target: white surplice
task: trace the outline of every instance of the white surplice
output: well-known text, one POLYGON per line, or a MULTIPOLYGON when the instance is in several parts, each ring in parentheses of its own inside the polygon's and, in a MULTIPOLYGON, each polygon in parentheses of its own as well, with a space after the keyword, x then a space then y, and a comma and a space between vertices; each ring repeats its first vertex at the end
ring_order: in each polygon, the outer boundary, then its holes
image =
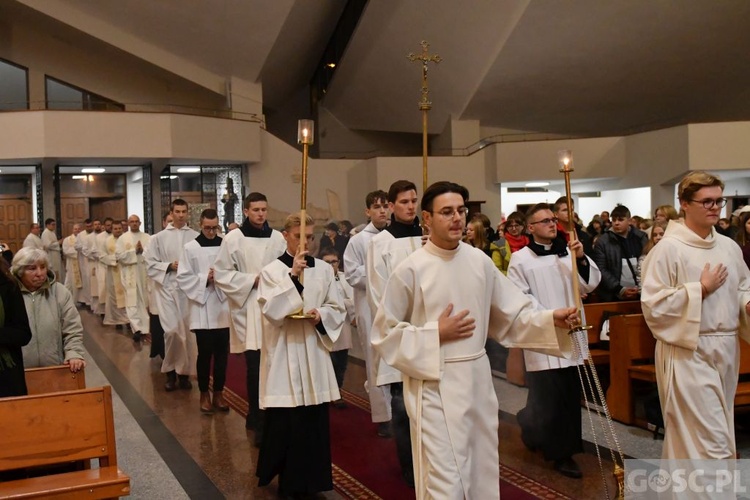
POLYGON ((330 357, 330 352, 346 315, 336 287, 332 267, 324 262, 315 258, 315 266, 306 268, 303 277, 304 289, 302 298, 290 276, 290 268, 279 260, 275 260, 262 269, 258 297, 263 319, 263 340, 261 350, 260 397, 261 408, 310 406, 338 400, 340 395, 330 357), (309 319, 292 319, 287 316, 302 310, 306 311, 318 309, 326 335, 320 333, 309 319))
POLYGON ((129 231, 121 236, 117 241, 116 254, 117 261, 120 266, 120 273, 122 284, 125 289, 125 310, 133 332, 150 333, 150 320, 148 310, 149 304, 147 271, 144 253, 137 254, 136 246, 139 241, 144 251, 148 246, 150 239, 150 235, 142 231, 134 232, 129 231))
POLYGON ((366 225, 362 231, 351 237, 344 253, 344 277, 353 290, 356 322, 356 329, 365 359, 367 377, 366 386, 370 403, 372 421, 376 423, 391 421, 390 393, 387 386, 377 386, 376 381, 376 364, 372 347, 370 333, 372 322, 372 315, 367 296, 367 277, 366 268, 367 252, 371 239, 380 232, 371 222, 366 225))
POLYGON ((41 235, 41 240, 43 245, 43 249, 48 253, 49 268, 55 273, 57 282, 64 283, 64 276, 61 252, 61 247, 55 232, 47 228, 45 228, 41 235))
POLYGON ((90 233, 88 233, 83 229, 76 237, 75 247, 79 255, 79 263, 81 272, 82 288, 81 287, 82 300, 86 305, 91 306, 92 301, 91 278, 91 272, 89 266, 89 260, 87 256, 88 252, 88 237, 90 233))
POLYGON ((262 343, 262 317, 258 304, 258 288, 253 286, 262 269, 281 255, 286 250, 286 242, 280 232, 273 230, 269 238, 246 237, 240 229, 234 229, 225 236, 214 264, 216 285, 227 297, 231 315, 230 353, 241 353, 247 350, 259 350, 262 343))
POLYGON ((83 293, 82 256, 76 248, 77 239, 76 235, 72 234, 63 240, 62 251, 65 258, 65 264, 66 270, 64 283, 76 303, 84 301, 83 293))
POLYGON ((216 287, 214 283, 207 284, 208 274, 219 252, 220 246, 209 246, 203 247, 195 240, 186 244, 179 265, 176 279, 179 287, 188 298, 189 312, 189 329, 194 330, 199 329, 203 330, 229 328, 230 317, 227 299, 223 292, 216 287))
POLYGON ((532 348, 550 354, 571 356, 571 346, 567 331, 555 329, 551 311, 538 311, 531 300, 506 278, 482 251, 461 242, 456 250, 442 250, 430 242, 412 254, 392 272, 373 326, 373 345, 385 361, 403 373, 405 404, 410 418, 417 498, 460 499, 499 499, 498 403, 484 346, 488 336, 508 347, 532 348), (467 308, 477 324, 471 337, 441 345, 438 330, 438 318, 452 302, 454 314, 467 308))
POLYGON ((197 345, 194 335, 189 334, 189 313, 187 305, 187 298, 176 284, 176 272, 167 272, 169 265, 175 261, 179 261, 185 245, 196 238, 200 234, 186 226, 177 229, 170 223, 166 228, 150 238, 149 244, 144 253, 149 278, 154 282, 159 318, 165 336, 165 357, 160 371, 167 373, 174 370, 181 375, 194 375, 196 370, 197 345))
MULTIPOLYGON (((529 247, 525 247, 512 254, 507 277, 530 298, 538 310, 572 307, 577 305, 572 293, 571 279, 572 275, 571 255, 560 256, 556 255, 537 255, 529 247)), ((564 368, 583 364, 584 357, 588 354, 588 343, 584 333, 581 340, 580 353, 576 358, 570 359, 547 355, 524 349, 524 358, 527 371, 539 371, 564 368)), ((578 275, 580 293, 590 293, 595 290, 601 279, 601 272, 591 258, 585 256, 588 262, 589 274, 588 282, 578 275)))
POLYGON ((740 248, 735 242, 713 230, 705 240, 678 221, 670 221, 663 239, 650 251, 643 264, 642 310, 647 323, 657 341, 655 356, 656 375, 665 426, 665 437, 662 455, 664 459, 701 459, 734 458, 736 453, 733 407, 739 372, 739 356, 738 333, 744 340, 750 340, 750 328, 744 306, 750 301, 750 272, 744 262, 740 248), (701 272, 707 263, 713 268, 720 263, 728 268, 728 280, 718 289, 703 299, 700 281, 701 272))
POLYGON ((345 319, 342 323, 341 329, 337 339, 331 348, 331 352, 352 349, 352 327, 351 323, 355 317, 353 295, 352 287, 344 280, 343 273, 339 272, 335 280, 336 287, 346 313, 345 319))
POLYGON ((23 248, 32 248, 37 249, 44 250, 44 246, 41 237, 37 236, 33 233, 29 233, 25 239, 22 245, 23 248))
MULTIPOLYGON (((368 302, 372 311, 376 311, 380 305, 388 280, 395 268, 411 254, 422 246, 422 238, 418 236, 396 238, 389 232, 384 230, 372 238, 368 247, 366 275, 368 284, 367 288, 368 302)), ((378 351, 374 349, 373 354, 376 373, 376 382, 377 386, 402 382, 401 373, 382 359, 378 351)), ((372 325, 373 330, 370 334, 371 342, 382 336, 382 332, 375 332, 376 325, 372 325)))

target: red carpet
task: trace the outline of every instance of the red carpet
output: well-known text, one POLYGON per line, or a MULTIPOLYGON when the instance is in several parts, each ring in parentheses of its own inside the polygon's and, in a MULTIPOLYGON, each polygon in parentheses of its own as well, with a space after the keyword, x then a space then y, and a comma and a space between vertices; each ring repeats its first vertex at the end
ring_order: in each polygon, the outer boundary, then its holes
MULTIPOLYGON (((414 499, 414 491, 401 480, 400 468, 397 460, 394 440, 379 438, 376 434, 376 425, 371 422, 369 411, 369 402, 349 392, 341 391, 348 407, 344 409, 330 408, 331 442, 334 483, 336 490, 346 498, 363 499, 414 499)), ((514 470, 500 464, 501 477, 500 484, 502 500, 553 499, 563 499, 568 497, 537 482, 514 470)), ((243 355, 229 355, 226 389, 228 401, 233 408, 244 416, 247 412, 247 394, 245 384, 245 361, 243 355)))

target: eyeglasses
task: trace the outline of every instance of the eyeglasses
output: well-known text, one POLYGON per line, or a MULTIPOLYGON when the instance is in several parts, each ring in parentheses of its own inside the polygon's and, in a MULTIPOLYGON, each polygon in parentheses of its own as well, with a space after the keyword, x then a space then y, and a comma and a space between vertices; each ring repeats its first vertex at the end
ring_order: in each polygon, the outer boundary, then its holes
POLYGON ((211 231, 215 232, 220 230, 220 227, 218 226, 205 226, 201 228, 206 231, 211 231))
POLYGON ((715 207, 720 208, 724 208, 727 203, 727 199, 722 197, 722 198, 713 199, 693 200, 688 200, 691 202, 702 204, 703 208, 707 210, 715 207))
POLYGON ((440 215, 444 219, 448 220, 453 218, 457 213, 461 219, 467 216, 468 211, 468 207, 463 206, 456 209, 449 208, 447 207, 439 211, 435 212, 431 212, 431 213, 440 215))
POLYGON ((323 260, 326 262, 331 265, 339 264, 340 261, 338 259, 334 259, 332 260, 323 260))
POLYGON ((552 217, 554 218, 547 218, 534 222, 529 222, 530 225, 542 224, 547 225, 552 223, 555 224, 559 221, 557 217, 552 217))
POLYGON ((510 224, 506 225, 506 229, 517 228, 522 228, 523 226, 523 225, 513 223, 515 224, 510 224))

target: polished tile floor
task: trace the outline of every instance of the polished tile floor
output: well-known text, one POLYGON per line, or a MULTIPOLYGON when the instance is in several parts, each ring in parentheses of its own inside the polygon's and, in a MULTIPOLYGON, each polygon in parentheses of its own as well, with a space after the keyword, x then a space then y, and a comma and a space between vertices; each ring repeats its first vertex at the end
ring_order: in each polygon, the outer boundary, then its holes
MULTIPOLYGON (((119 466, 131 476, 132 498, 154 499, 277 498, 275 485, 259 488, 254 474, 258 451, 253 445, 253 433, 244 429, 244 419, 237 412, 207 416, 200 414, 197 383, 192 391, 164 392, 164 377, 159 370, 160 361, 149 358, 149 347, 133 344, 128 331, 102 326, 100 318, 81 308, 81 315, 86 333, 85 343, 89 356, 86 374, 88 387, 109 384, 113 387, 119 466)), ((514 414, 525 405, 526 390, 496 378, 495 383, 501 408, 500 443, 499 451, 502 463, 573 498, 607 498, 603 483, 608 482, 612 497, 611 463, 608 450, 600 448, 604 460, 600 469, 587 412, 582 410, 586 452, 576 458, 584 473, 584 480, 569 479, 559 475, 537 454, 531 453, 522 445, 514 414)), ((631 457, 656 458, 661 454, 661 440, 655 440, 644 430, 615 423, 615 430, 624 454, 631 457)), ((355 358, 347 370, 345 389, 364 397, 364 368, 355 358)), ((750 439, 743 422, 750 422, 745 414, 738 417, 738 439, 743 456, 750 456, 750 439)), ((334 492, 329 492, 324 498, 341 498, 334 492)), ((603 444, 603 436, 599 429, 597 441, 603 444)))

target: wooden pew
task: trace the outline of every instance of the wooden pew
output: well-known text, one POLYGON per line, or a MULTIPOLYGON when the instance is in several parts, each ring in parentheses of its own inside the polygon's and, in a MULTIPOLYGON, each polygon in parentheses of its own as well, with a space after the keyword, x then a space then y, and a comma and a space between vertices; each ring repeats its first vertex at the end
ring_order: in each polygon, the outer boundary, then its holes
MULTIPOLYGON (((614 317, 610 319, 610 349, 612 354, 610 362, 610 384, 607 394, 607 402, 613 419, 629 425, 636 424, 645 425, 645 422, 638 422, 635 417, 635 407, 633 395, 633 380, 656 383, 654 360, 656 342, 641 313, 614 317)), ((750 374, 750 344, 740 339, 740 375, 750 374)), ((738 384, 735 400, 735 406, 750 405, 750 382, 744 381, 738 384)))
POLYGON ((25 370, 26 383, 29 395, 34 395, 55 392, 77 390, 85 388, 85 374, 83 369, 76 373, 72 373, 68 365, 55 366, 36 368, 29 368, 25 370))
POLYGON ((111 392, 111 387, 105 387, 0 399, 0 471, 4 471, 62 464, 83 460, 99 459, 99 468, 54 474, 31 478, 0 482, 0 498, 114 498, 130 494, 130 479, 117 466, 117 462, 111 392))
MULTIPOLYGON (((605 311, 614 312, 624 314, 641 313, 640 301, 622 301, 620 302, 588 303, 584 305, 585 322, 592 327, 587 333, 589 346, 596 344, 600 341, 602 318, 605 311)), ((525 386, 525 367, 522 350, 517 348, 510 348, 506 368, 506 380, 520 386, 525 386)), ((590 352, 595 365, 605 365, 609 363, 609 351, 597 348, 591 348, 590 352)))

